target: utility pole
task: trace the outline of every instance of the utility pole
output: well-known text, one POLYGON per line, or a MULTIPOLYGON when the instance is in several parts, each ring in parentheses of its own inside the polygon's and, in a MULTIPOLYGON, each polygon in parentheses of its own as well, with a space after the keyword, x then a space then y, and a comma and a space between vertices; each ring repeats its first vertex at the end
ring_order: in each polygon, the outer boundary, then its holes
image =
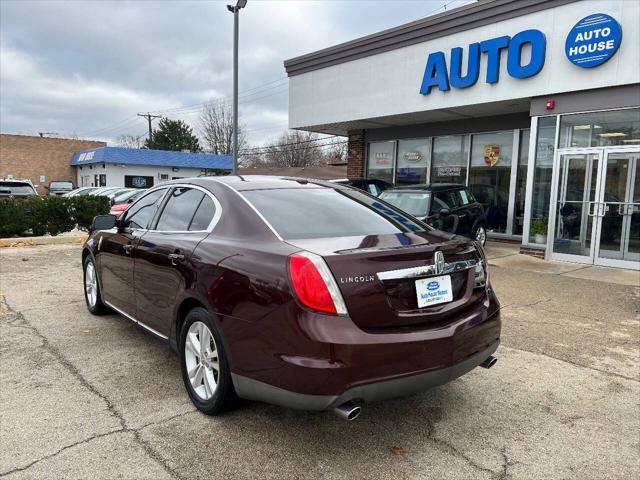
POLYGON ((232 174, 236 176, 238 165, 238 48, 239 26, 239 11, 246 6, 247 0, 237 0, 236 5, 227 5, 227 9, 234 14, 234 39, 233 62, 233 169, 232 174))
POLYGON ((149 145, 151 145, 152 141, 152 120, 155 118, 162 118, 162 116, 158 115, 153 115, 149 113, 143 114, 138 112, 137 116, 144 117, 148 120, 148 126, 149 132, 148 130, 149 140, 149 145))

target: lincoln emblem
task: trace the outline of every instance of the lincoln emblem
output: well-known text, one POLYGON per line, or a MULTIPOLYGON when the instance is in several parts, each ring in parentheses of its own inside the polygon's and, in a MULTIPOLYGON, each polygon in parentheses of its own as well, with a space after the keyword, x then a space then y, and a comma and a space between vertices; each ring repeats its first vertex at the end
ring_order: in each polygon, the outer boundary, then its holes
POLYGON ((435 274, 439 274, 443 272, 445 267, 445 263, 443 253, 440 251, 436 251, 434 256, 435 274))

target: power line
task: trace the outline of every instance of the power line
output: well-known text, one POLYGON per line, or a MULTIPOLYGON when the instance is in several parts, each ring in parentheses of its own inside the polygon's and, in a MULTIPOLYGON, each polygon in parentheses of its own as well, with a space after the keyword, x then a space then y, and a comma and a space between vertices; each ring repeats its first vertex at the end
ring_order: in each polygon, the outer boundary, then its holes
MULTIPOLYGON (((292 146, 296 146, 301 144, 305 142, 295 142, 297 143, 281 144, 277 144, 269 146, 263 147, 258 147, 240 150, 240 154, 260 154, 281 151, 285 149, 285 147, 292 146)), ((338 141, 320 144, 310 145, 313 147, 323 147, 335 145, 347 144, 349 142, 346 140, 341 140, 343 141, 338 141)))

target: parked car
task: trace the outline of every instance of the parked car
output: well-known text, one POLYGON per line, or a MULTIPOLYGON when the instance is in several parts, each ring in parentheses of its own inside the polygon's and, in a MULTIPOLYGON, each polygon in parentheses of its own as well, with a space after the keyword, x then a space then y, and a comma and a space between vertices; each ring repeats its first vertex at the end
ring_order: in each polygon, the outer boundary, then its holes
POLYGON ((394 186, 392 184, 383 180, 375 179, 338 179, 336 180, 331 180, 332 183, 338 183, 338 184, 351 186, 367 192, 374 196, 378 196, 384 191, 394 186))
POLYGON ((422 184, 398 187, 384 191, 379 198, 440 230, 472 238, 480 242, 483 246, 486 242, 486 230, 487 220, 481 204, 476 200, 467 187, 457 184, 422 184))
POLYGON ((96 190, 97 190, 98 187, 81 187, 64 194, 63 196, 67 197, 80 196, 87 195, 96 190))
POLYGON ((89 193, 89 195, 96 196, 106 196, 111 193, 123 189, 123 187, 97 187, 96 189, 89 193))
POLYGON ((436 230, 367 193, 327 182, 275 177, 235 176, 175 180, 152 188, 131 205, 119 220, 112 215, 96 216, 82 254, 85 300, 90 313, 100 314, 113 309, 169 343, 179 354, 185 387, 195 406, 206 414, 217 414, 232 406, 236 396, 307 410, 335 410, 342 418, 355 419, 364 403, 413 393, 451 380, 480 365, 491 367, 500 336, 499 305, 491 286, 482 247, 476 242, 436 230))
POLYGON ((480 244, 436 230, 369 194, 329 182, 262 176, 228 176, 174 180, 152 188, 131 205, 119 220, 112 215, 96 216, 82 254, 86 306, 93 315, 113 309, 170 344, 179 354, 185 387, 194 405, 205 414, 217 414, 232 407, 237 397, 308 410, 333 410, 344 419, 355 419, 364 403, 410 394, 447 382, 479 366, 491 367, 499 341, 501 325, 498 301, 490 285, 488 267, 480 244))
POLYGON ((48 195, 56 195, 60 196, 72 192, 74 189, 73 183, 69 181, 51 181, 47 187, 48 195))
POLYGON ((131 192, 127 192, 121 193, 113 199, 114 204, 112 205, 109 213, 117 218, 119 218, 122 214, 132 203, 134 201, 146 192, 146 188, 145 190, 134 190, 131 192))
POLYGON ((24 198, 38 195, 31 181, 29 180, 7 179, 0 179, 0 198, 5 197, 24 198))

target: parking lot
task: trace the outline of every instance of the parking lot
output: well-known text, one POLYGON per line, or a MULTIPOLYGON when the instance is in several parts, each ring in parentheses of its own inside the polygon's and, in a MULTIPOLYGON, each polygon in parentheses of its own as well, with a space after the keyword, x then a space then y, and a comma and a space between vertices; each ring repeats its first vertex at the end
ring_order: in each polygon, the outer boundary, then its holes
POLYGON ((497 365, 490 370, 478 369, 449 384, 417 396, 366 406, 358 420, 348 423, 329 413, 302 412, 249 402, 223 417, 207 417, 195 411, 184 389, 177 357, 166 345, 117 314, 96 318, 87 312, 82 293, 80 244, 1 249, 0 363, 0 477, 9 479, 58 478, 174 478, 178 479, 309 478, 432 478, 505 479, 562 478, 580 479, 637 478, 640 473, 640 344, 639 287, 623 275, 625 285, 591 279, 619 280, 607 270, 591 270, 575 265, 554 265, 519 255, 497 244, 489 248, 492 282, 503 305, 503 334, 497 365))

